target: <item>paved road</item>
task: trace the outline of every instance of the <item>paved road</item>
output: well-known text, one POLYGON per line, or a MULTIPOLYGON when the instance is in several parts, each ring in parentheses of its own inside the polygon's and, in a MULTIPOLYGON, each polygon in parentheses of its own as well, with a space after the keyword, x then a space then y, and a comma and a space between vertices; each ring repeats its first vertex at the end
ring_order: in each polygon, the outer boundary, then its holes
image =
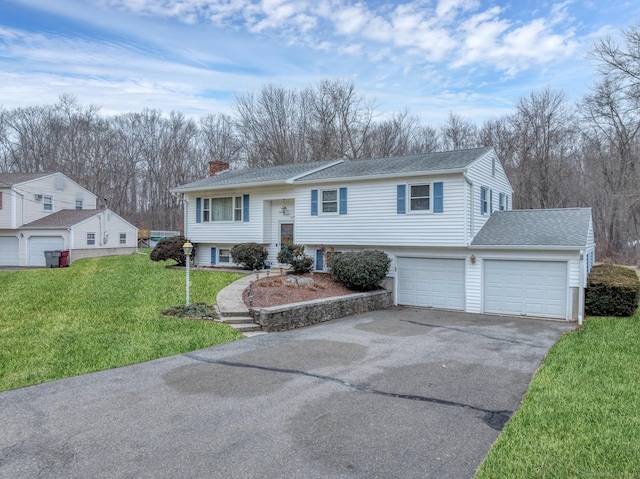
POLYGON ((364 314, 285 333, 274 333, 187 354, 22 389, 0 393, 0 477, 5 478, 425 478, 471 478, 504 424, 518 405, 534 372, 550 346, 574 325, 568 323, 459 314, 404 308, 364 314))

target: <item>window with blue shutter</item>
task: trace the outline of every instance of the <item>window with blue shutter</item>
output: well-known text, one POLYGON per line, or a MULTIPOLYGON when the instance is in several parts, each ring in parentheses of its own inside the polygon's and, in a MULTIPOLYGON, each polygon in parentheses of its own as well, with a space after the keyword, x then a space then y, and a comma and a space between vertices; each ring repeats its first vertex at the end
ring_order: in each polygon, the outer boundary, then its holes
POLYGON ((324 256, 322 250, 318 249, 316 251, 316 260, 315 269, 319 271, 325 270, 324 269, 324 256))
POLYGON ((433 213, 443 213, 443 182, 433 182, 433 213))
POLYGON ((217 251, 216 247, 212 247, 210 253, 210 261, 212 265, 214 265, 216 264, 217 256, 217 251))
POLYGON ((312 189, 311 192, 311 215, 313 216, 317 216, 318 214, 318 190, 316 189, 312 189))
POLYGON ((397 185, 397 214, 406 214, 406 185, 402 184, 403 185, 397 185))
POLYGON ((197 197, 199 198, 196 198, 196 223, 201 223, 201 198, 197 197))
POLYGON ((243 222, 249 222, 249 195, 244 193, 243 198, 243 222))
POLYGON ((485 214, 487 210, 487 206, 486 189, 485 187, 481 187, 480 190, 480 215, 485 214))
POLYGON ((343 187, 339 188, 339 214, 342 215, 346 215, 347 213, 347 189, 346 187, 343 187))
POLYGON ((504 197, 503 193, 499 193, 499 210, 504 210, 504 197))

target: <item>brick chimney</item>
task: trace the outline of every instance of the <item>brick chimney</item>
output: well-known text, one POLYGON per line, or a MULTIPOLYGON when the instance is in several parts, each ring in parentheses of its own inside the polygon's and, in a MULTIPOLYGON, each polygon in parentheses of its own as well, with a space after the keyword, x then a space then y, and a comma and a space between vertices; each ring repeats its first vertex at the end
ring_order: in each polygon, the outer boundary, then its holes
POLYGON ((229 169, 230 167, 229 163, 219 159, 208 162, 210 163, 209 164, 209 175, 211 176, 215 176, 216 174, 229 169))

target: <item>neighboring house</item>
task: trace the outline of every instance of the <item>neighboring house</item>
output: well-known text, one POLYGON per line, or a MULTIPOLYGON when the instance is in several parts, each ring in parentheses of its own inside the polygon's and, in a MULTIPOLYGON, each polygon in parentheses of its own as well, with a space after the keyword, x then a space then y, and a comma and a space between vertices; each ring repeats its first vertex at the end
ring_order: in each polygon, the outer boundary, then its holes
POLYGON ((46 266, 44 250, 69 250, 70 262, 80 258, 118 254, 129 254, 137 249, 137 228, 108 209, 96 209, 96 195, 92 193, 61 173, 0 174, 0 266, 46 266))
POLYGON ((230 249, 234 244, 251 241, 264 244, 269 249, 269 261, 275 265, 277 253, 283 243, 292 242, 305 245, 307 253, 314 258, 316 270, 325 270, 327 252, 381 248, 392 258, 389 276, 396 304, 432 307, 479 313, 490 313, 582 320, 586 276, 594 260, 594 243, 590 208, 525 211, 512 211, 512 188, 493 147, 356 161, 348 160, 279 166, 269 168, 227 171, 228 165, 220 161, 210 162, 210 177, 171 190, 183 194, 185 202, 185 235, 198 245, 196 261, 199 266, 232 264, 230 249))

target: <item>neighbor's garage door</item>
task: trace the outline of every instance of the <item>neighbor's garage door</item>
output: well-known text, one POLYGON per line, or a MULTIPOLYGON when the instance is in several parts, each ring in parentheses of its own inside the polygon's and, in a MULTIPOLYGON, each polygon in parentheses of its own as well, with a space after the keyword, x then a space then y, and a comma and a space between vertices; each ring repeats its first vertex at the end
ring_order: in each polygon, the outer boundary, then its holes
POLYGON ((464 310, 464 260, 425 258, 401 258, 397 259, 398 283, 398 304, 420 306, 448 309, 464 310))
POLYGON ((17 266, 19 257, 19 247, 18 238, 14 236, 0 236, 0 266, 17 266))
POLYGON ((45 266, 46 262, 44 252, 50 250, 64 250, 64 239, 60 236, 33 236, 28 239, 28 265, 33 266, 45 266))
POLYGON ((495 313, 566 319, 567 279, 567 262, 512 261, 486 260, 484 264, 484 310, 488 313, 495 313))

